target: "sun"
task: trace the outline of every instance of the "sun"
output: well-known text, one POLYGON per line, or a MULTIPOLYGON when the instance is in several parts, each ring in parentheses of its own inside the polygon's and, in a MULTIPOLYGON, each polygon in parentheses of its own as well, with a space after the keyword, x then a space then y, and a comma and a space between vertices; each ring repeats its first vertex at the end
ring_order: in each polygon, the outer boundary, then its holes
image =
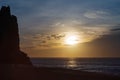
POLYGON ((66 36, 65 43, 65 44, 70 45, 74 45, 78 43, 79 43, 78 38, 79 37, 75 35, 71 35, 67 37, 66 36))

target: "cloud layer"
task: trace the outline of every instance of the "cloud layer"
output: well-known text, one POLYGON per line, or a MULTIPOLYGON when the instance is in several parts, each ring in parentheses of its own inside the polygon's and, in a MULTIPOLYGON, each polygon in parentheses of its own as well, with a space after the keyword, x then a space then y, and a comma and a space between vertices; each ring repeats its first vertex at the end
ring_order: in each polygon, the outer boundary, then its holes
MULTIPOLYGON (((33 52, 34 53, 38 52, 33 49, 37 49, 39 54, 40 50, 48 49, 52 49, 48 52, 45 53, 52 53, 52 50, 54 48, 57 50, 56 48, 67 47, 64 45, 62 45, 64 39, 68 34, 72 33, 77 35, 81 37, 83 41, 83 43, 88 42, 93 42, 88 45, 100 46, 101 45, 97 43, 100 43, 104 45, 103 43, 108 42, 110 41, 112 43, 119 44, 120 42, 115 40, 112 40, 112 39, 112 36, 117 36, 120 30, 119 24, 120 20, 120 0, 104 0, 106 1, 98 0, 92 0, 94 1, 88 0, 28 0, 14 0, 16 1, 8 0, 0 0, 0 6, 5 5, 10 5, 12 13, 16 15, 18 18, 19 27, 20 31, 21 47, 24 51, 28 52, 29 50, 31 56, 33 52), (107 37, 107 40, 106 42, 104 37, 103 37, 104 35, 108 35, 110 36, 104 36, 107 37), (97 40, 100 39, 99 41, 95 41, 93 40, 97 40), (112 35, 114 34, 116 34, 117 35, 112 35)), ((108 47, 113 45, 109 43, 105 43, 111 45, 107 46, 109 50, 110 49, 112 48, 108 47)), ((100 48, 102 47, 97 47, 100 48)))

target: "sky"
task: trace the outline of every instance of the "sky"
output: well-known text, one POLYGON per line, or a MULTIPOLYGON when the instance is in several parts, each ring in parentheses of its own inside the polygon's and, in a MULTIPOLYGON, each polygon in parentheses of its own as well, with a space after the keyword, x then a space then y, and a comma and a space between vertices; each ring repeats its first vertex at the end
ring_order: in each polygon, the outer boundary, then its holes
POLYGON ((11 7, 11 11, 13 15, 17 16, 19 26, 20 40, 20 44, 21 50, 25 52, 31 57, 120 57, 120 4, 120 0, 68 0, 0 0, 0 7, 4 5, 8 5, 11 7))

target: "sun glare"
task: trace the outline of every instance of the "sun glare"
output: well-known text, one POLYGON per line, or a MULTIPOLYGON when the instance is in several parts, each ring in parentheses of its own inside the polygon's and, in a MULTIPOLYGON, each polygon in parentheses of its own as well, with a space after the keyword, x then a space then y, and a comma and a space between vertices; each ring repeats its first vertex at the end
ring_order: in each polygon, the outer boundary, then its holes
POLYGON ((65 43, 65 44, 70 45, 74 45, 78 43, 79 41, 78 42, 78 37, 76 35, 72 35, 67 37, 66 36, 65 43))

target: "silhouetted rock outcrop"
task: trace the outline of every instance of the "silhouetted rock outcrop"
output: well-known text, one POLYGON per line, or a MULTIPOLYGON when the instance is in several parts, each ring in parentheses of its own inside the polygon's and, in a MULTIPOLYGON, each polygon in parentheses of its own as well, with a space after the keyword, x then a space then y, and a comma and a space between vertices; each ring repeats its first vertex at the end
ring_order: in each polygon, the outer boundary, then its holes
POLYGON ((8 7, 4 6, 0 9, 0 80, 37 80, 37 73, 30 60, 24 52, 20 51, 19 42, 19 38, 18 25, 16 16, 12 15, 11 14, 9 5, 8 7))
POLYGON ((0 63, 4 63, 5 65, 5 63, 14 64, 31 64, 31 63, 28 57, 27 56, 27 55, 20 51, 19 44, 19 38, 18 25, 16 16, 12 15, 11 14, 9 5, 8 7, 4 6, 3 6, 0 11, 0 63))

